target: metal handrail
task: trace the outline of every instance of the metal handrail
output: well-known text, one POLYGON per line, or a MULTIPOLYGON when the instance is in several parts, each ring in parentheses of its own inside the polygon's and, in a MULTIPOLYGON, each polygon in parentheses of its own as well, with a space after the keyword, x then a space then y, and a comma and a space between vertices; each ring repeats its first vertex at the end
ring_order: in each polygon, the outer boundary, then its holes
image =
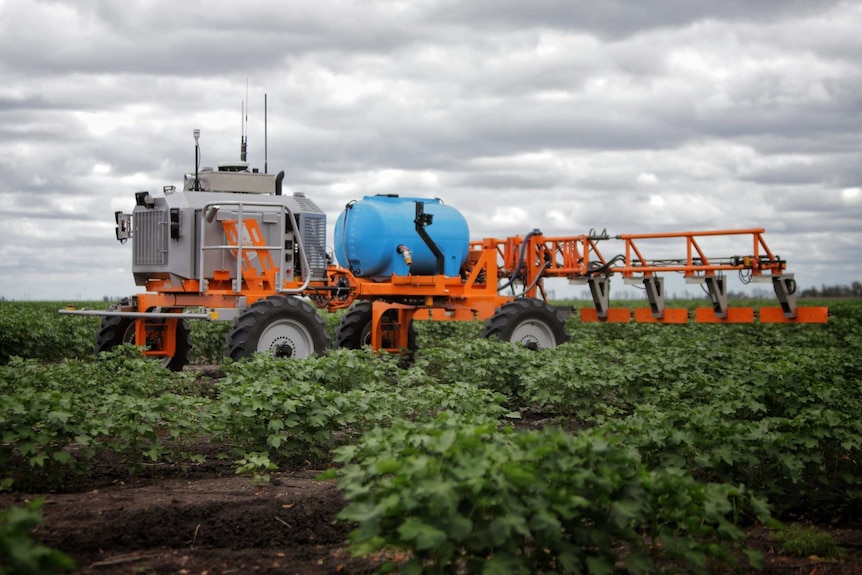
POLYGON ((201 215, 204 220, 210 209, 220 209, 226 206, 236 206, 238 227, 237 245, 217 245, 209 246, 205 245, 206 233, 206 226, 204 221, 200 226, 199 241, 201 253, 198 269, 198 275, 201 293, 205 293, 207 289, 207 284, 204 277, 204 261, 203 252, 207 250, 236 250, 236 258, 237 262, 235 292, 240 294, 243 279, 242 266, 243 247, 242 242, 243 211, 245 207, 280 208, 280 228, 282 232, 286 229, 285 222, 285 215, 290 219, 299 252, 303 283, 299 288, 284 288, 285 278, 284 264, 285 260, 285 248, 283 240, 278 246, 255 246, 254 250, 278 251, 280 255, 275 290, 280 293, 299 293, 306 290, 311 280, 311 275, 301 233, 292 211, 286 205, 274 205, 269 203, 232 201, 228 202, 221 201, 204 204, 201 210, 201 215))

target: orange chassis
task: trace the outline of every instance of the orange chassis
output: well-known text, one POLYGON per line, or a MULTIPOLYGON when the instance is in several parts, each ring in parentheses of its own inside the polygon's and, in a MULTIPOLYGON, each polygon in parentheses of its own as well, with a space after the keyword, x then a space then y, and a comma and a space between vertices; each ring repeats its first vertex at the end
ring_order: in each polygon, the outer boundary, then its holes
MULTIPOLYGON (((371 346, 375 349, 407 349, 411 320, 485 320, 492 317, 500 306, 518 297, 547 299, 542 280, 546 278, 562 278, 589 286, 595 306, 580 310, 580 321, 671 323, 703 322, 715 323, 825 323, 829 317, 827 307, 797 307, 793 275, 786 273, 786 262, 774 254, 763 239, 763 228, 654 234, 628 234, 611 237, 607 233, 548 238, 536 230, 524 237, 490 238, 472 242, 460 276, 410 275, 381 278, 358 278, 345 268, 330 265, 326 281, 304 282, 296 278, 276 286, 278 275, 266 245, 239 247, 242 266, 240 283, 230 279, 228 270, 218 270, 203 282, 187 279, 179 287, 164 279, 147 282, 147 293, 137 295, 137 311, 150 317, 136 322, 136 341, 151 341, 155 332, 160 332, 159 344, 145 353, 171 357, 176 349, 176 313, 191 308, 203 308, 209 312, 190 316, 199 319, 218 319, 219 310, 236 309, 275 294, 307 296, 316 306, 330 311, 346 308, 359 299, 372 302, 371 346), (780 305, 776 307, 728 307, 725 272, 736 271, 746 280, 771 282, 780 305), (680 273, 690 282, 704 283, 712 306, 690 310, 665 307, 662 273, 680 273), (616 274, 629 283, 642 283, 651 307, 631 309, 609 307, 610 278, 616 274), (705 238, 718 236, 745 242, 746 255, 722 257, 708 255, 700 244, 705 238), (680 242, 685 256, 677 259, 649 259, 643 246, 653 240, 680 242), (598 245, 605 240, 623 241, 622 251, 611 259, 602 254, 598 245), (247 256, 255 251, 263 269, 258 269, 247 256), (498 287, 501 281, 513 290, 507 295, 498 287)), ((236 245, 237 234, 228 234, 231 245, 236 245)))

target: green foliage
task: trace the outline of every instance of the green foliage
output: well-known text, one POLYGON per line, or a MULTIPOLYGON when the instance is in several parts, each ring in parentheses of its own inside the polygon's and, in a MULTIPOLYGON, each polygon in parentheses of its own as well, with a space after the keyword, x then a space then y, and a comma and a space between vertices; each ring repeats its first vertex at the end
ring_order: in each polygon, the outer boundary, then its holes
POLYGON ((522 395, 523 378, 530 373, 544 368, 551 357, 548 349, 537 353, 520 346, 516 346, 495 339, 491 340, 474 338, 451 340, 436 348, 421 348, 416 357, 416 365, 434 380, 443 383, 462 382, 485 388, 504 395, 515 401, 522 395))
POLYGON ((268 469, 271 462, 282 463, 287 460, 320 460, 327 457, 338 441, 348 440, 377 425, 386 425, 398 419, 429 420, 446 408, 463 413, 501 416, 507 413, 499 404, 503 398, 488 391, 460 383, 435 385, 422 371, 415 368, 402 369, 395 358, 366 350, 335 350, 324 356, 298 362, 259 355, 249 360, 225 365, 226 376, 218 383, 219 397, 212 407, 214 432, 217 438, 231 445, 241 457, 240 468, 245 471, 268 469))
POLYGON ((38 498, 25 507, 12 506, 0 510, 0 575, 42 575, 73 570, 75 565, 69 557, 36 541, 31 536, 31 532, 44 520, 39 510, 44 503, 44 498, 38 498))
POLYGON ((423 348, 429 348, 441 346, 445 346, 453 341, 476 340, 484 328, 484 322, 478 321, 428 321, 422 320, 413 322, 417 332, 418 347, 423 348))
POLYGON ((406 573, 522 573, 545 572, 578 573, 613 573, 620 541, 631 547, 622 559, 633 573, 656 572, 668 561, 684 561, 690 572, 705 571, 709 559, 733 563, 729 549, 744 536, 736 523, 742 513, 754 513, 766 521, 768 514, 764 504, 737 486, 700 483, 678 468, 650 471, 639 460, 637 452, 595 432, 573 436, 556 429, 528 432, 499 427, 495 419, 458 416, 448 412, 427 423, 396 422, 391 428, 379 428, 365 434, 357 444, 340 448, 335 460, 345 465, 336 475, 349 503, 338 518, 359 525, 350 535, 354 551, 362 555, 388 547, 410 550, 412 557, 401 570, 406 573))
POLYGON ((0 366, 0 465, 9 476, 1 477, 7 481, 14 478, 20 487, 40 485, 51 487, 62 484, 65 471, 84 472, 88 463, 100 450, 111 449, 123 455, 130 471, 135 473, 144 461, 169 461, 181 464, 190 457, 185 447, 199 440, 206 427, 207 412, 202 409, 205 399, 197 395, 193 374, 173 373, 142 357, 133 346, 122 346, 109 353, 103 354, 95 361, 78 360, 52 364, 14 358, 5 366, 0 366))
POLYGON ((332 434, 346 423, 339 392, 328 389, 318 383, 292 378, 292 362, 259 356, 249 361, 226 366, 226 375, 218 384, 219 396, 212 408, 217 427, 217 438, 233 445, 246 462, 240 464, 242 469, 249 469, 250 461, 256 460, 263 463, 260 467, 268 468, 269 464, 261 454, 280 454, 284 458, 321 458, 327 453, 333 442, 332 434))
POLYGON ((840 558, 844 556, 845 552, 843 548, 837 545, 834 539, 831 535, 812 526, 793 524, 784 529, 774 532, 772 539, 778 544, 778 548, 781 553, 795 556, 804 557, 814 555, 826 558, 840 558))
POLYGON ((189 361, 193 364, 218 364, 223 360, 226 346, 226 336, 232 327, 232 322, 226 321, 189 321, 192 346, 189 355, 189 361))
MULTIPOLYGON (((64 359, 89 357, 93 354, 94 335, 100 323, 97 317, 72 317, 60 316, 57 312, 63 305, 57 302, 12 302, 0 301, 0 364, 5 364, 14 356, 25 358, 38 358, 48 361, 60 361, 64 359)), ((107 305, 100 302, 93 305, 83 304, 88 307, 104 309, 107 305)))
MULTIPOLYGON (((830 302, 832 316, 826 325, 696 325, 592 324, 569 320, 572 341, 555 349, 535 352, 501 342, 478 339, 481 322, 416 322, 420 346, 410 367, 393 357, 364 350, 332 350, 324 356, 293 362, 262 357, 224 365, 226 376, 215 384, 201 385, 193 371, 172 374, 127 345, 96 358, 91 351, 98 319, 56 315, 60 305, 0 302, 0 490, 60 487, 71 473, 86 473, 94 458, 111 451, 133 476, 153 462, 185 466, 201 459, 192 446, 213 439, 221 443, 240 471, 264 479, 273 468, 295 460, 327 461, 337 446, 354 443, 377 428, 424 425, 447 411, 496 421, 523 415, 529 425, 549 421, 583 437, 611 437, 615 449, 637 453, 640 467, 690 494, 687 482, 739 486, 768 500, 780 517, 796 511, 815 519, 857 516, 862 509, 862 354, 862 305, 857 301, 830 302), (683 479, 674 479, 672 469, 682 469, 683 479)), ((226 322, 193 322, 193 362, 222 361, 226 322)), ((326 314, 328 329, 335 330, 340 314, 326 314)))
MULTIPOLYGON (((848 350, 804 349, 738 349, 724 362, 719 352, 695 356, 686 372, 671 378, 661 377, 662 385, 643 387, 631 413, 603 424, 605 430, 626 437, 628 443, 638 448, 647 463, 656 467, 676 465, 695 470, 700 478, 719 481, 740 482, 769 497, 780 512, 808 510, 821 514, 852 514, 862 506, 862 478, 858 462, 862 452, 862 424, 857 415, 862 408, 862 390, 859 385, 862 362, 857 353, 848 350)), ((626 397, 638 397, 636 392, 620 394, 626 397)))

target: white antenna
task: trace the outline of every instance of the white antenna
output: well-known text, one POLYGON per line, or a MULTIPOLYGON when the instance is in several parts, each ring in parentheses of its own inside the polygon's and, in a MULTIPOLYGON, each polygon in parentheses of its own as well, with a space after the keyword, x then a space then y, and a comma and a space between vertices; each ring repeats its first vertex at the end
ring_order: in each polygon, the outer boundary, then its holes
POLYGON ((201 191, 202 189, 199 178, 199 173, 200 151, 199 145, 200 131, 199 129, 193 129, 193 135, 195 142, 195 179, 193 184, 192 191, 201 191))

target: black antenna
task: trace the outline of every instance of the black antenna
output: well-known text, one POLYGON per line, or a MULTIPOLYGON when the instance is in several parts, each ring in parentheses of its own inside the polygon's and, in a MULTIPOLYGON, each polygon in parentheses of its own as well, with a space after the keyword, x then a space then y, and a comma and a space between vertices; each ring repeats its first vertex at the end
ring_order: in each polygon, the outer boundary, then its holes
POLYGON ((242 103, 241 122, 241 135, 240 158, 240 162, 246 162, 247 158, 247 137, 246 133, 247 115, 246 103, 244 102, 242 103))
POLYGON ((200 129, 193 129, 193 135, 195 142, 195 179, 193 184, 192 191, 200 191, 202 190, 199 178, 199 164, 200 156, 199 145, 200 129))
POLYGON ((264 113, 265 117, 264 124, 264 129, 265 133, 264 138, 265 156, 265 160, 264 173, 268 173, 268 146, 267 123, 267 95, 265 92, 264 99, 264 113))

